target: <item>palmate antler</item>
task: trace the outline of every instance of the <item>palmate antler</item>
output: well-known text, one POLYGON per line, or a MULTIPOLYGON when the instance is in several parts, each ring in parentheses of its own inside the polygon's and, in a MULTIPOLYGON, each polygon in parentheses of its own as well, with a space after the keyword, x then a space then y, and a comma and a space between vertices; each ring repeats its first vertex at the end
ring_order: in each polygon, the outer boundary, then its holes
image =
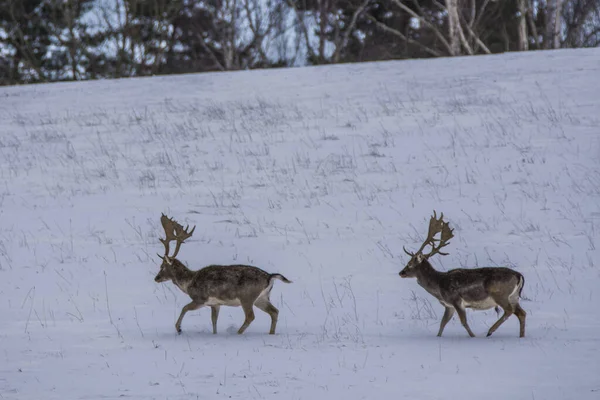
POLYGON ((164 214, 163 214, 161 216, 161 223, 165 232, 165 239, 159 239, 163 244, 165 248, 165 253, 164 257, 159 255, 162 258, 167 257, 172 259, 176 257, 179 251, 181 244, 187 239, 192 236, 195 229, 195 225, 188 233, 189 225, 185 229, 178 223, 164 214), (176 245, 175 250, 172 256, 169 256, 169 252, 170 250, 169 245, 172 240, 176 240, 176 245))
POLYGON ((403 247, 403 251, 412 257, 416 254, 422 254, 427 258, 428 258, 435 254, 445 255, 449 254, 439 251, 444 247, 448 245, 448 241, 453 238, 453 229, 450 228, 448 222, 443 221, 443 214, 442 212, 439 219, 436 218, 436 212, 434 209, 434 213, 430 220, 428 234, 426 239, 416 253, 412 253, 408 251, 403 247), (423 254, 422 252, 426 245, 431 245, 432 249, 429 254, 423 254), (440 239, 435 239, 434 236, 438 234, 440 232, 440 239), (435 243, 436 241, 440 243, 436 247, 435 243))

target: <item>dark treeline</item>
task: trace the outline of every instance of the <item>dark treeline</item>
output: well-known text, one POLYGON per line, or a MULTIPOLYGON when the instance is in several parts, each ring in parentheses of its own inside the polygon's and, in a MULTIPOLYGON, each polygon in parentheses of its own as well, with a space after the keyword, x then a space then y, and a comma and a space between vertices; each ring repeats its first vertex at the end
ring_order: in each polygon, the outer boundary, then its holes
POLYGON ((109 78, 209 71, 219 71, 365 61, 451 56, 573 47, 597 47, 600 42, 600 0, 249 0, 0 0, 0 85, 25 83, 109 78))

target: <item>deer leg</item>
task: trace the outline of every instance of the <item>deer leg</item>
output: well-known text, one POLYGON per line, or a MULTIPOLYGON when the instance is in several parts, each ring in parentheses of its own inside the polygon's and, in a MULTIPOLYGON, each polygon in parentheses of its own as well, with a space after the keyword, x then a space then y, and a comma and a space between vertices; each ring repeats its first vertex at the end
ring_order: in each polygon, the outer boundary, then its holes
POLYGON ((460 319, 461 323, 463 326, 467 331, 470 337, 475 337, 474 333, 472 331, 469 326, 467 322, 466 313, 465 309, 460 305, 455 303, 454 307, 456 310, 460 319))
POLYGON ((272 304, 268 298, 264 299, 259 298, 254 305, 258 308, 270 315, 271 319, 271 325, 270 329, 269 334, 275 334, 276 326, 278 319, 278 313, 279 313, 278 309, 274 306, 272 304))
POLYGON ((446 325, 451 319, 453 316, 455 311, 454 308, 450 307, 445 307, 445 312, 442 318, 440 325, 439 331, 437 335, 439 337, 441 337, 444 329, 446 325))
POLYGON ((502 323, 503 323, 513 314, 513 310, 508 307, 504 308, 504 313, 502 317, 490 328, 487 335, 488 337, 492 335, 502 323))
POLYGON ((211 317, 213 329, 213 334, 217 334, 217 322, 220 309, 220 305, 214 305, 216 306, 211 306, 211 317))
POLYGON ((525 335, 525 325, 526 313, 521 307, 518 303, 515 307, 515 311, 514 312, 517 317, 518 317, 520 325, 520 337, 524 337, 525 335))
POLYGON ((245 320, 241 327, 239 328, 238 333, 238 334, 242 334, 250 324, 255 318, 255 317, 253 309, 253 303, 250 303, 246 302, 241 304, 245 314, 245 320))
POLYGON ((185 314, 189 311, 195 310, 200 308, 204 304, 195 303, 197 302, 193 301, 192 302, 184 306, 178 319, 175 326, 178 333, 180 334, 181 332, 181 323, 185 314))

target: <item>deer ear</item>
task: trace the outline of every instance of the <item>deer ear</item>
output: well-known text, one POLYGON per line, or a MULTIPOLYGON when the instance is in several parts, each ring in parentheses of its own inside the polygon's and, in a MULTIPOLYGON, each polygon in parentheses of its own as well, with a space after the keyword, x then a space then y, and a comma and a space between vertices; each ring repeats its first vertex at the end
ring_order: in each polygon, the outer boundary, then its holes
POLYGON ((172 259, 171 259, 167 256, 165 256, 164 259, 167 263, 168 265, 172 265, 173 263, 172 259))
POLYGON ((420 263, 424 261, 425 259, 426 261, 426 256, 420 253, 418 254, 417 255, 417 259, 418 263, 420 263))

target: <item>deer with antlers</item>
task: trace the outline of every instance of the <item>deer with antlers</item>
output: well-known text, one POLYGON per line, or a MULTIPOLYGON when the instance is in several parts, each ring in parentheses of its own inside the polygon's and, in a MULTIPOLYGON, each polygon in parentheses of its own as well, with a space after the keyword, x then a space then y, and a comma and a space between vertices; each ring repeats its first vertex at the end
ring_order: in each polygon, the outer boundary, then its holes
POLYGON ((160 240, 165 248, 165 256, 157 255, 163 260, 159 272, 155 278, 155 282, 164 282, 170 280, 193 300, 184 306, 175 325, 177 332, 181 334, 181 325, 184 315, 189 311, 195 310, 205 306, 211 306, 211 314, 213 334, 217 334, 217 321, 221 305, 230 306, 241 306, 245 314, 245 321, 239 329, 237 334, 242 334, 254 319, 253 305, 270 315, 271 321, 270 334, 275 334, 279 311, 270 301, 269 297, 275 278, 287 283, 292 283, 281 274, 271 274, 257 267, 245 265, 211 265, 196 271, 192 271, 176 258, 182 243, 194 234, 195 226, 189 232, 189 225, 184 229, 182 225, 162 214, 161 221, 166 237, 160 240), (172 240, 177 242, 173 255, 169 256, 169 244, 172 240))
POLYGON ((526 313, 518 303, 524 283, 524 276, 513 269, 502 267, 490 267, 471 269, 458 268, 444 272, 436 271, 428 261, 433 254, 448 255, 440 250, 449 244, 448 241, 453 238, 453 229, 449 228, 448 222, 443 221, 443 212, 437 220, 435 211, 430 220, 427 238, 415 254, 403 249, 411 257, 405 268, 398 274, 403 278, 417 277, 417 283, 433 296, 438 299, 445 309, 437 336, 441 336, 445 327, 456 311, 462 324, 471 337, 475 337, 467 322, 465 308, 484 310, 499 306, 504 310, 504 314, 499 319, 488 331, 487 336, 491 335, 514 313, 520 321, 520 337, 524 337, 526 313), (432 249, 427 255, 422 252, 428 244, 432 249), (440 239, 433 238, 439 233, 440 239))

